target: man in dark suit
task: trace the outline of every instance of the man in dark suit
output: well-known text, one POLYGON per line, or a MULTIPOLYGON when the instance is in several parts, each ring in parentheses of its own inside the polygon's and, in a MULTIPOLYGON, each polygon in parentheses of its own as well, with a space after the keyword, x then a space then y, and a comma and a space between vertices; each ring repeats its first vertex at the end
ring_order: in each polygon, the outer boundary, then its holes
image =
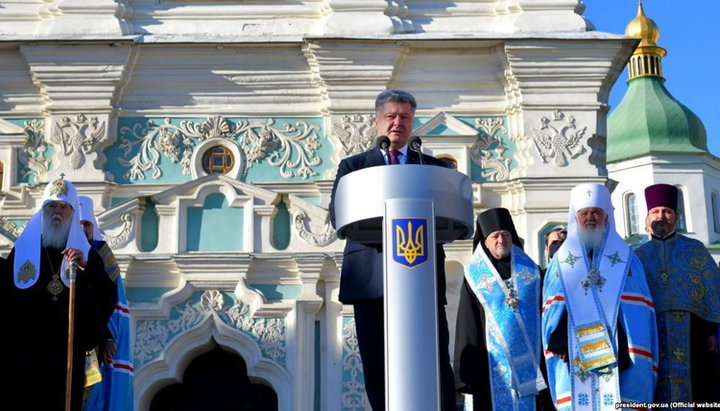
MULTIPOLYGON (((382 240, 379 236, 376 244, 366 244, 348 240, 345 247, 342 267, 339 299, 343 304, 353 304, 358 344, 363 364, 366 393, 374 411, 385 410, 383 266, 383 253, 382 240)), ((422 162, 418 153, 408 149, 408 140, 412 133, 416 102, 412 94, 399 90, 387 90, 377 95, 374 124, 378 136, 386 135, 391 141, 387 151, 377 147, 365 152, 343 159, 339 165, 332 192, 332 199, 329 207, 331 222, 335 227, 335 194, 338 182, 344 175, 367 167, 409 164, 425 164, 447 167, 446 163, 430 156, 422 154, 422 162)), ((448 351, 449 335, 446 314, 444 251, 439 243, 436 248, 437 274, 439 351, 441 390, 441 403, 445 411, 455 410, 454 382, 448 351)))

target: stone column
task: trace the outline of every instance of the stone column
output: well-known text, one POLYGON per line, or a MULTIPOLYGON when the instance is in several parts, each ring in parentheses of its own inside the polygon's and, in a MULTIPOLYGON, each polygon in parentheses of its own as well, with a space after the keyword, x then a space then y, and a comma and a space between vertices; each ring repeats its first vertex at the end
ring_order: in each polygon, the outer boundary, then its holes
POLYGON ((131 49, 130 44, 63 45, 41 44, 21 45, 21 51, 29 67, 33 81, 47 100, 45 109, 47 114, 45 134, 46 142, 53 147, 52 165, 46 177, 48 182, 64 172, 65 177, 74 182, 93 182, 112 181, 112 176, 102 171, 106 160, 102 150, 114 142, 116 137, 116 119, 115 114, 118 90, 131 49))

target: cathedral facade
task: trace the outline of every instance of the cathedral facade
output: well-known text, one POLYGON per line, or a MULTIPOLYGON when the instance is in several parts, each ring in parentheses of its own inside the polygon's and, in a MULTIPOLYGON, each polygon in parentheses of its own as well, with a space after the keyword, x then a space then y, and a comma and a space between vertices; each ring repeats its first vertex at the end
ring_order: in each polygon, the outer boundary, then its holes
MULTIPOLYGON (((510 209, 529 255, 543 262, 543 235, 555 225, 566 223, 570 188, 582 182, 606 182, 607 96, 639 40, 597 31, 582 17, 583 1, 551 0, 458 0, 321 0, 272 2, 181 0, 31 0, 0 2, 0 253, 6 255, 39 203, 45 184, 62 175, 94 201, 100 226, 121 265, 131 311, 134 341, 135 409, 148 411, 165 390, 187 383, 186 373, 197 359, 217 348, 242 359, 243 367, 230 369, 245 376, 252 386, 270 389, 280 410, 368 410, 351 308, 337 300, 343 245, 329 223, 327 206, 339 159, 371 148, 376 136, 372 126, 375 96, 389 87, 413 92, 419 103, 413 132, 422 138, 424 152, 449 161, 472 180, 475 213, 497 205, 510 209)), ((457 293, 472 250, 469 240, 447 244, 448 313, 452 340, 457 293)))

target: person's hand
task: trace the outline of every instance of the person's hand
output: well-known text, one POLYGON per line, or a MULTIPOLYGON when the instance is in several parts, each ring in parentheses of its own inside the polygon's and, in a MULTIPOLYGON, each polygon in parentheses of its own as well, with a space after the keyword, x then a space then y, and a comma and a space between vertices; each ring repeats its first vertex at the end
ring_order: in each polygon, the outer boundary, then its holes
POLYGON ((709 335, 707 340, 708 342, 708 351, 714 354, 717 354, 718 352, 717 336, 713 335, 709 335))
POLYGON ((554 351, 552 352, 554 356, 555 356, 563 361, 567 363, 568 361, 568 354, 567 349, 560 349, 562 350, 554 351))
POLYGON ((105 364, 109 364, 112 362, 112 358, 113 358, 117 351, 117 346, 114 340, 108 339, 105 345, 103 356, 103 360, 105 364))
POLYGON ((66 260, 71 261, 77 261, 78 267, 85 270, 86 264, 85 259, 81 250, 77 249, 70 248, 66 248, 62 253, 65 257, 66 260))

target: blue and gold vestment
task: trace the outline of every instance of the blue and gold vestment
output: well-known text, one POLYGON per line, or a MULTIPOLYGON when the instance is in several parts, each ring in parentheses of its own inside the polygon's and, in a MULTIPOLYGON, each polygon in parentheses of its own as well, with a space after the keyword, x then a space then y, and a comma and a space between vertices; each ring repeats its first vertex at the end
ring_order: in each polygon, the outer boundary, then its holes
POLYGON ((657 359, 657 338, 653 305, 641 263, 617 234, 608 232, 603 246, 593 252, 596 258, 592 258, 576 237, 568 237, 548 267, 543 288, 542 329, 550 390, 557 409, 590 410, 614 410, 620 402, 652 402, 656 376, 654 370, 657 359), (547 350, 555 332, 566 333, 568 362, 547 350), (627 338, 627 353, 621 352, 618 342, 620 326, 627 338), (628 367, 621 369, 619 359, 627 354, 629 361, 628 367), (567 326, 562 324, 567 317, 567 326), (602 356, 592 356, 600 352, 602 356))
POLYGON ((539 301, 540 295, 540 279, 538 266, 518 247, 513 245, 509 268, 511 275, 507 278, 503 278, 487 255, 483 247, 477 247, 466 272, 460 311, 467 312, 479 303, 480 317, 462 321, 459 314, 457 334, 461 337, 456 345, 456 366, 460 384, 467 387, 461 390, 483 398, 474 399, 475 404, 479 402, 495 410, 534 410, 536 405, 536 395, 547 387, 539 369, 541 358, 539 301))
MULTIPOLYGON (((655 238, 638 248, 636 252, 644 267, 649 287, 653 297, 658 325, 660 351, 658 385, 656 400, 663 402, 681 401, 685 402, 698 401, 692 394, 698 395, 697 387, 693 387, 692 374, 697 375, 692 369, 706 366, 714 360, 705 347, 706 337, 713 334, 720 320, 720 272, 714 261, 701 242, 681 235, 676 234, 666 239, 655 238), (696 339, 699 350, 692 351, 692 347, 696 339)), ((711 376, 706 374, 701 381, 695 381, 704 385, 711 376)), ((717 370, 710 369, 714 374, 717 380, 717 370)))
MULTIPOLYGON (((132 362, 132 344, 130 333, 130 313, 122 277, 120 275, 120 268, 111 249, 105 241, 92 241, 92 247, 102 257, 107 275, 115 282, 117 290, 117 301, 107 326, 118 349, 109 364, 101 364, 102 382, 93 385, 84 409, 86 411, 120 411, 132 409, 134 400, 133 389, 133 380, 134 370, 132 362)), ((97 353, 100 358, 102 353, 97 353)))

